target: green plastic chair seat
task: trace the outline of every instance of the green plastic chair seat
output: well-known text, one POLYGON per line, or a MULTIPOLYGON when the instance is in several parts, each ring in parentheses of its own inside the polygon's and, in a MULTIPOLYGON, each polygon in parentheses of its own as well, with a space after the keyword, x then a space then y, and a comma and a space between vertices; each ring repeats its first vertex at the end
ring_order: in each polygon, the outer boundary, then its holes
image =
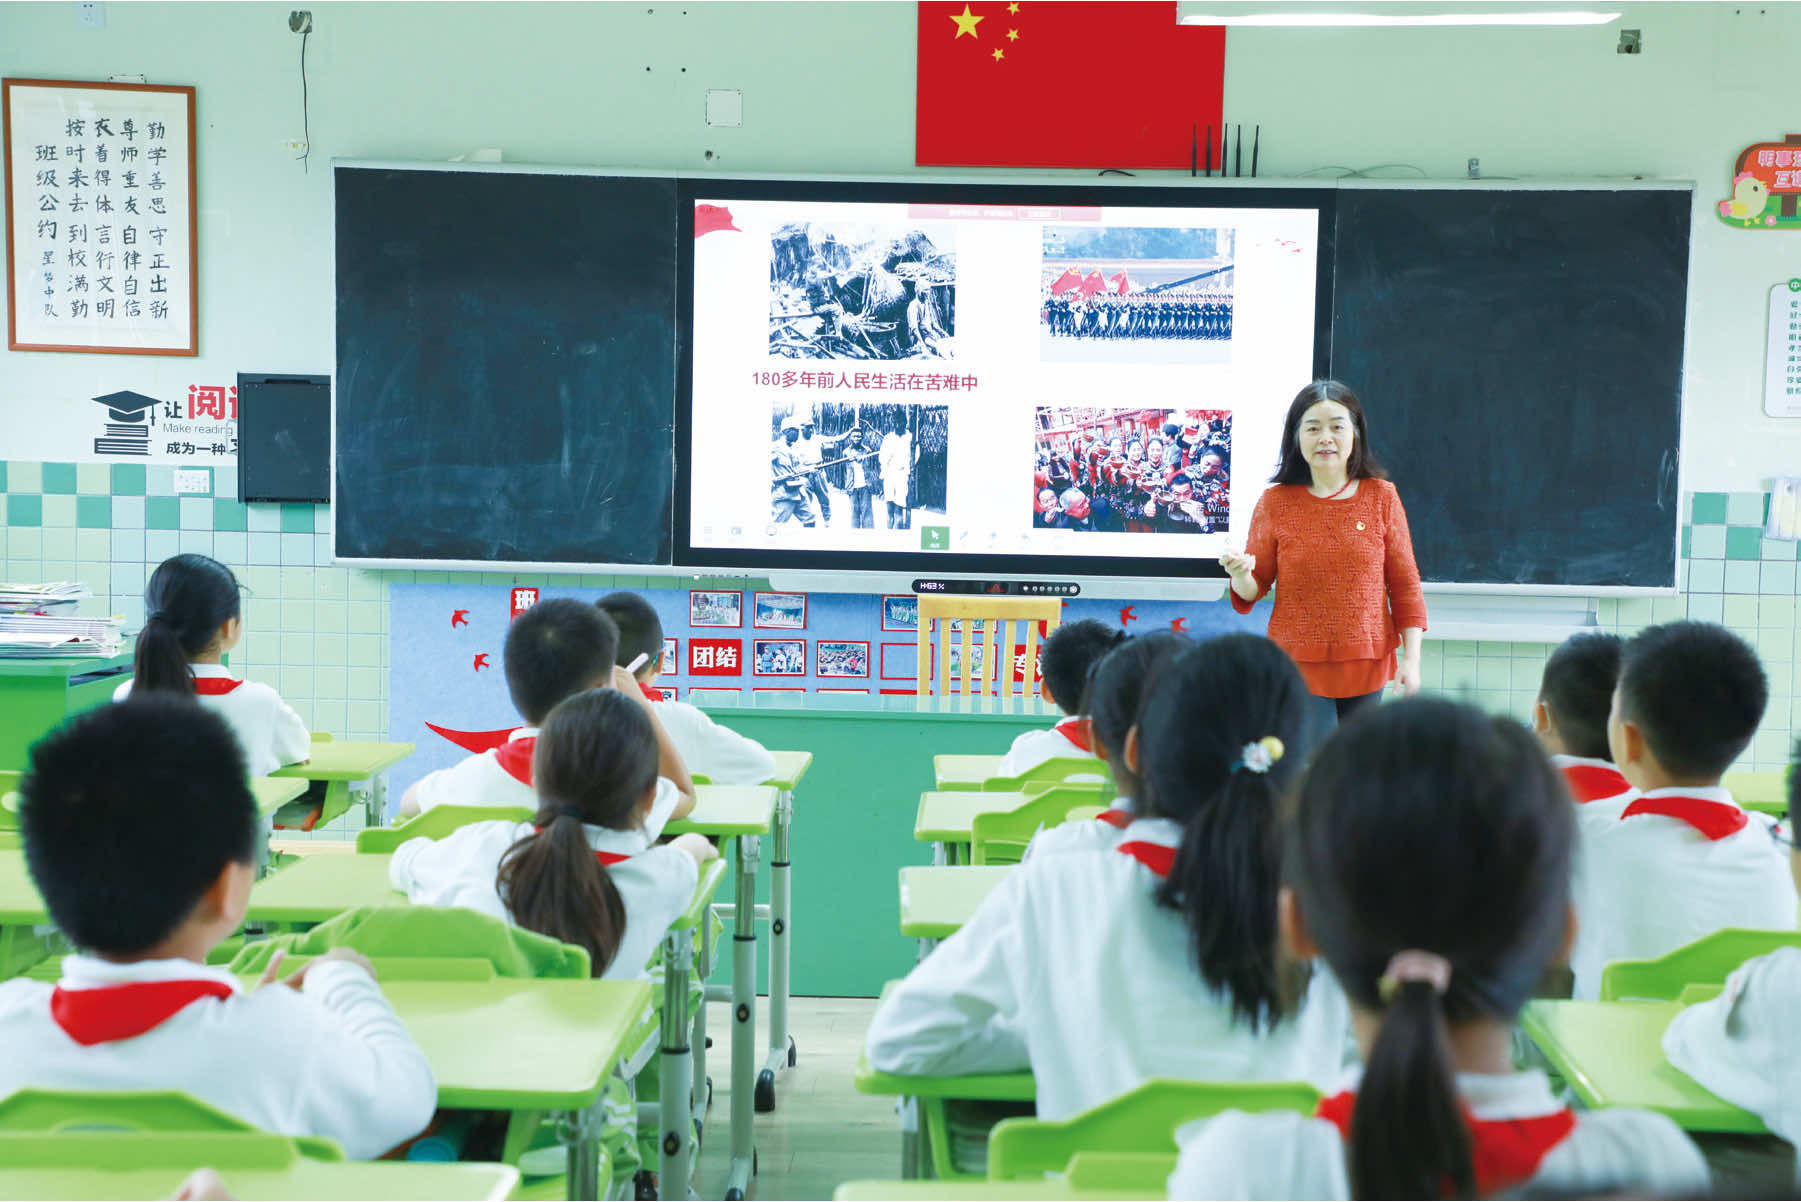
POLYGON ((1016 776, 987 778, 981 786, 984 791, 1016 792, 1027 791, 1033 785, 1069 783, 1071 777, 1103 777, 1105 794, 1111 798, 1114 788, 1106 762, 1092 757, 1053 757, 1016 776))
POLYGON ((1039 829, 1057 826, 1065 822, 1074 809, 1093 809, 1101 790, 1095 785, 1059 785, 1048 789, 1029 801, 1011 810, 976 814, 971 821, 972 864, 980 866, 1019 864, 1029 843, 1039 829))
MULTIPOLYGON (((89 1092, 26 1088, 0 1099, 0 1133, 76 1134, 157 1133, 266 1134, 244 1121, 180 1091, 89 1092)), ((297 1151, 314 1159, 338 1161, 345 1159, 341 1148, 332 1140, 314 1137, 293 1137, 290 1142, 297 1151)))
POLYGON ((356 848, 357 853, 393 853, 407 840, 422 837, 438 840, 465 825, 487 820, 528 821, 533 815, 532 809, 516 806, 489 807, 444 805, 432 808, 397 826, 365 829, 357 833, 356 848))
POLYGON ((1729 974, 1748 960, 1783 947, 1801 947, 1801 931, 1726 929, 1714 933, 1654 959, 1638 961, 1615 961, 1603 967, 1599 997, 1600 1001, 1638 1000, 1677 1000, 1686 986, 1698 984, 1723 984, 1729 974))

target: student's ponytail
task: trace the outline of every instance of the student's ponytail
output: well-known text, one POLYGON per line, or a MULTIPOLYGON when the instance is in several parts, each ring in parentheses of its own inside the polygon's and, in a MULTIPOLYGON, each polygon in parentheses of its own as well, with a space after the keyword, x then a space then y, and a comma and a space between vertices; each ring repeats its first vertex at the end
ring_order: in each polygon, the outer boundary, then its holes
POLYGON ((191 661, 210 647, 223 626, 241 613, 240 586, 230 569, 207 556, 185 553, 164 561, 153 572, 144 591, 145 614, 134 651, 133 692, 162 691, 195 694, 191 661))
POLYGON ((1364 1069, 1352 1118, 1347 1156, 1353 1196, 1360 1199, 1468 1198, 1476 1196, 1471 1143, 1455 1078, 1443 1005, 1438 991, 1431 982, 1417 979, 1396 984, 1364 1069))
POLYGON ((1276 902, 1279 880, 1276 806, 1279 795, 1303 759, 1308 693, 1294 663, 1274 644, 1258 635, 1234 634, 1211 639, 1182 652, 1157 677, 1139 719, 1147 813, 1180 822, 1184 833, 1171 870, 1156 899, 1184 916, 1197 969, 1206 984, 1229 995, 1233 1015, 1258 1031, 1282 1019, 1297 998, 1302 970, 1283 961, 1277 946, 1276 902))
POLYGON ((534 821, 537 830, 514 844, 500 860, 496 886, 517 925, 588 949, 593 976, 601 976, 616 957, 626 928, 624 898, 589 844, 583 824, 621 830, 633 827, 637 808, 652 796, 657 783, 658 750, 655 733, 640 703, 612 689, 594 689, 569 697, 549 712, 536 742, 533 774, 541 805, 534 821))

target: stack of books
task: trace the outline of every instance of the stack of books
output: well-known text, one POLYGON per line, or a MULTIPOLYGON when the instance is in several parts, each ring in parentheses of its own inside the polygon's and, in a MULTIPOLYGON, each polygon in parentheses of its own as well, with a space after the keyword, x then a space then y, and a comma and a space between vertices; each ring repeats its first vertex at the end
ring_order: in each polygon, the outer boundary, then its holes
POLYGON ((73 658, 117 655, 124 647, 122 616, 100 618, 77 616, 77 602, 91 594, 85 585, 63 582, 39 585, 0 584, 0 658, 73 658))
POLYGON ((23 613, 73 613, 79 601, 91 595, 91 591, 84 583, 56 582, 43 584, 0 583, 0 614, 23 613))

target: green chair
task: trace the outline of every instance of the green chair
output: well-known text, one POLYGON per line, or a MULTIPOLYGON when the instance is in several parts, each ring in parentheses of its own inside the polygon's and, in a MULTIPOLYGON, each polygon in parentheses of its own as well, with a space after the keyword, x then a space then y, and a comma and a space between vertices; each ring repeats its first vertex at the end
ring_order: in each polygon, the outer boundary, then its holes
POLYGON ((1063 824, 1076 809, 1095 810, 1096 788, 1091 785, 1060 785, 1049 789, 1012 810, 976 814, 971 821, 972 864, 997 866, 1020 863, 1028 844, 1038 830, 1063 824))
POLYGON ((1713 933, 1655 959, 1636 961, 1617 961, 1607 964, 1602 971, 1599 998, 1603 1001, 1638 1000, 1677 1000, 1689 984, 1722 984, 1729 974, 1749 959, 1783 947, 1801 947, 1801 931, 1727 929, 1713 933))
POLYGON ((0 770, 0 829, 16 830, 18 823, 18 808, 21 800, 17 791, 23 772, 0 770))
POLYGON ((527 821, 533 816, 533 810, 518 806, 491 807, 445 805, 432 808, 397 826, 364 829, 357 833, 356 848, 357 853, 392 853, 407 840, 420 837, 440 839, 463 826, 482 821, 492 820, 527 821))
MULTIPOLYGON (((0 1133, 31 1133, 57 1135, 154 1133, 158 1134, 265 1135, 253 1126, 187 1094, 176 1091, 90 1092, 25 1088, 0 1100, 0 1133)), ((332 1140, 316 1137, 286 1137, 301 1154, 318 1160, 343 1161, 343 1150, 332 1140)))
POLYGON ((1152 1079, 1123 1095, 1064 1120, 1008 1119, 997 1125, 989 1137, 988 1179, 1021 1179, 1063 1172, 1076 1156, 1093 1153, 1170 1156, 1176 1152, 1175 1131, 1186 1122, 1234 1109, 1255 1113, 1288 1110, 1313 1115, 1322 1097, 1318 1090, 1309 1084, 1278 1082, 1222 1083, 1152 1079))
POLYGON ((1779 816, 1787 812, 1787 783, 1789 771, 1745 771, 1727 772, 1720 783, 1730 790, 1734 798, 1746 809, 1779 816))
POLYGON ((1107 764, 1103 761, 1088 757, 1053 757, 1016 776, 987 778, 982 785, 983 792, 1032 792, 1036 786, 1068 784, 1071 777, 1100 777, 1104 780, 1098 785, 1088 782, 1093 787, 1100 788, 1105 795, 1102 800, 1112 798, 1114 787, 1107 764))
POLYGON ((296 962, 341 946, 387 962, 422 961, 449 962, 433 969, 422 965, 410 979, 485 979, 500 978, 586 979, 590 974, 590 960, 586 949, 514 925, 478 911, 457 907, 397 905, 362 907, 350 910, 305 932, 280 935, 246 944, 230 963, 228 971, 242 975, 261 973, 280 951, 296 962), (491 967, 490 977, 470 976, 481 969, 466 967, 472 961, 491 967))

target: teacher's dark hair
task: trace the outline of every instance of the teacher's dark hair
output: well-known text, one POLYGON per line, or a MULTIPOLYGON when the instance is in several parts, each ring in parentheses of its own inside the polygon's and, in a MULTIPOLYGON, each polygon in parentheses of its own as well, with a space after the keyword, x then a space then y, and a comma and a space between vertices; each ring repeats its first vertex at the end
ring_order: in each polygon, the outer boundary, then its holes
POLYGON ((1288 409, 1283 428, 1280 458, 1271 482, 1278 484, 1309 484, 1312 479, 1311 469, 1298 448, 1298 429, 1304 414, 1315 405, 1323 401, 1337 402, 1348 410, 1354 427, 1354 445, 1347 462, 1347 479, 1388 479, 1388 474, 1370 452, 1366 420, 1359 399, 1353 390, 1339 380, 1315 380, 1298 392, 1288 409))

